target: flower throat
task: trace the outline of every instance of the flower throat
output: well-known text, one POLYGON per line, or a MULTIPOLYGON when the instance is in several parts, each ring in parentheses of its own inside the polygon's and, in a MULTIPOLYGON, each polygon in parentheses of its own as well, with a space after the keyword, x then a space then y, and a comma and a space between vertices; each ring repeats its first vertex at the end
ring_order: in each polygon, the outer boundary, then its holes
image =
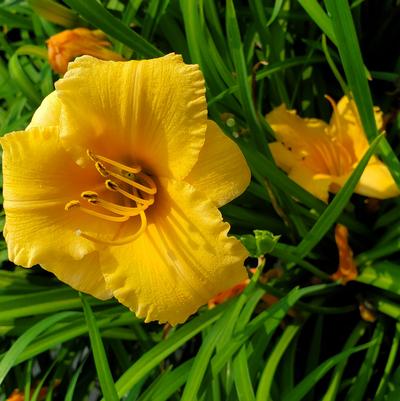
POLYGON ((96 191, 85 191, 81 193, 81 198, 89 203, 90 208, 83 207, 80 200, 73 200, 68 202, 65 206, 66 211, 77 208, 82 212, 101 219, 113 222, 125 222, 132 218, 136 217, 140 218, 140 226, 134 234, 118 240, 108 241, 96 238, 77 230, 78 235, 92 241, 112 245, 120 245, 131 242, 143 233, 147 226, 147 221, 145 212, 154 202, 154 196, 157 192, 157 188, 154 181, 148 174, 144 173, 140 165, 128 166, 94 153, 87 149, 87 154, 94 163, 97 170, 101 176, 105 178, 105 188, 110 191, 119 193, 123 204, 102 199, 96 191))

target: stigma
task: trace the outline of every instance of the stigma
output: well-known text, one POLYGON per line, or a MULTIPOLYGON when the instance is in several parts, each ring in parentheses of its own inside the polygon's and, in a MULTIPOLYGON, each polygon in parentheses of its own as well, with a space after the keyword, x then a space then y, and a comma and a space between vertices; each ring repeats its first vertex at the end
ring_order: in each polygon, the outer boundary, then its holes
POLYGON ((100 155, 96 154, 87 149, 87 154, 92 161, 100 176, 104 178, 104 186, 102 191, 87 190, 80 194, 80 200, 71 200, 65 204, 65 211, 78 210, 81 212, 103 220, 118 223, 122 223, 134 218, 139 220, 139 227, 132 235, 108 241, 92 236, 79 229, 75 232, 79 236, 95 242, 111 245, 120 245, 131 242, 143 233, 147 226, 146 212, 150 206, 154 204, 157 191, 157 187, 154 180, 149 174, 145 173, 140 165, 134 164, 129 166, 100 155), (119 194, 117 196, 113 196, 111 200, 106 198, 109 193, 119 194))

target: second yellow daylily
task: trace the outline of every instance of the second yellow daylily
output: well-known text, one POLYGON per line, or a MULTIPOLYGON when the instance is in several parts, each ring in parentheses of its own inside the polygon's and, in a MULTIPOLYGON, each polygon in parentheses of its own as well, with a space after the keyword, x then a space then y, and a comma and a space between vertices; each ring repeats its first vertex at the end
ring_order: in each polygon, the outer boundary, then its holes
POLYGON ((223 133, 217 124, 207 119, 204 79, 197 65, 185 65, 180 56, 172 54, 158 59, 123 62, 101 61, 89 56, 80 57, 70 64, 65 77, 56 83, 56 90, 45 99, 26 130, 9 134, 1 139, 3 149, 4 207, 6 214, 5 236, 11 261, 26 267, 39 264, 76 289, 106 300, 113 296, 148 321, 154 320, 176 324, 184 321, 211 297, 247 278, 243 263, 248 254, 238 239, 228 236, 229 224, 224 222, 218 208, 242 193, 249 183, 250 172, 238 146, 223 133))
MULTIPOLYGON (((270 144, 270 148, 276 164, 288 173, 289 177, 305 189, 324 202, 328 201, 329 192, 335 193, 342 187, 367 150, 369 145, 364 131, 362 127, 354 101, 345 96, 337 104, 328 97, 334 109, 329 125, 320 119, 299 117, 295 110, 288 110, 285 105, 281 105, 268 114, 266 118, 275 133, 277 141, 270 144)), ((373 156, 366 167, 354 192, 365 196, 382 199, 398 196, 400 193, 386 165, 375 156, 373 156)), ((376 107, 374 111, 378 129, 382 129, 382 112, 376 107)))

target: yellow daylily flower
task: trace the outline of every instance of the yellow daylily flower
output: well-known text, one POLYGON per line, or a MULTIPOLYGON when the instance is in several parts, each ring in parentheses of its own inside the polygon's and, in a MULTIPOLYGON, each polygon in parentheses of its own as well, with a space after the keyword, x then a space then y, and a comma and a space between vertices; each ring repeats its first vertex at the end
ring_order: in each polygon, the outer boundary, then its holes
POLYGON ((73 60, 78 56, 86 55, 90 55, 103 60, 112 60, 119 61, 124 60, 122 56, 107 48, 112 45, 107 39, 106 35, 101 30, 90 30, 86 28, 76 28, 72 30, 65 30, 50 37, 46 42, 48 49, 48 58, 52 68, 56 72, 62 75, 67 71, 68 63, 73 60))
POLYGON ((11 261, 26 267, 39 264, 76 289, 103 299, 113 296, 148 321, 156 320, 173 324, 183 322, 214 295, 231 287, 247 277, 243 263, 248 253, 236 238, 228 236, 229 224, 223 222, 218 208, 242 193, 250 182, 250 172, 238 146, 223 133, 217 124, 207 119, 204 79, 197 65, 185 65, 180 56, 172 54, 157 59, 125 62, 101 61, 89 56, 83 56, 70 63, 68 72, 56 84, 56 90, 45 99, 25 131, 11 133, 0 139, 3 149, 4 205, 6 213, 5 235, 11 261))
MULTIPOLYGON (((297 115, 295 110, 288 110, 285 105, 281 105, 265 116, 275 133, 277 141, 270 144, 270 149, 277 165, 288 173, 289 177, 305 189, 324 202, 328 202, 328 192, 336 193, 344 184, 368 148, 368 141, 362 127, 354 101, 345 96, 336 104, 331 98, 327 97, 333 107, 334 111, 329 124, 321 120, 313 118, 302 118, 297 115)), ((354 192, 365 196, 382 199, 398 196, 400 193, 386 165, 373 155, 366 167, 354 192)), ((376 107, 374 111, 378 129, 382 128, 382 112, 376 107)))

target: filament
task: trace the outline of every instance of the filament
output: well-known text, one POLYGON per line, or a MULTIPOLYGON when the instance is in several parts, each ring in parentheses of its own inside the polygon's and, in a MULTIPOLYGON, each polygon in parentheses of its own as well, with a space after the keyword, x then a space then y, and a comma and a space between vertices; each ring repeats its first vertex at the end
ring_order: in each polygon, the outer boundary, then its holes
POLYGON ((154 202, 154 196, 150 199, 144 199, 130 193, 120 188, 119 185, 114 182, 110 180, 106 180, 105 184, 107 189, 118 192, 130 199, 136 202, 141 204, 151 206, 154 202))
POLYGON ((89 215, 103 219, 108 221, 117 222, 122 222, 126 221, 131 217, 129 216, 113 216, 102 213, 89 209, 85 208, 81 206, 79 201, 69 201, 65 206, 65 210, 67 211, 73 208, 79 208, 79 211, 83 212, 89 215))
POLYGON ((142 211, 148 207, 146 205, 142 205, 138 207, 133 207, 121 206, 105 200, 98 197, 97 193, 90 191, 86 191, 81 194, 82 198, 86 199, 89 203, 101 206, 105 209, 120 215, 126 216, 130 216, 130 217, 138 215, 142 211))
POLYGON ((131 242, 138 238, 145 230, 147 226, 147 220, 146 216, 144 212, 141 212, 140 215, 141 221, 141 225, 138 231, 134 234, 120 239, 110 240, 105 240, 91 236, 79 230, 76 231, 76 234, 79 236, 87 239, 94 242, 103 244, 115 246, 118 245, 123 245, 131 242))
POLYGON ((151 178, 144 174, 139 173, 138 175, 141 179, 142 178, 146 177, 147 183, 150 183, 150 187, 147 187, 131 179, 119 174, 107 170, 108 174, 142 191, 153 196, 157 191, 154 181, 151 178))
POLYGON ((86 151, 88 155, 94 162, 98 162, 100 160, 109 164, 119 169, 124 170, 128 172, 133 173, 135 174, 140 172, 142 167, 138 166, 133 166, 135 167, 127 166, 125 165, 100 155, 95 154, 89 150, 86 151))

